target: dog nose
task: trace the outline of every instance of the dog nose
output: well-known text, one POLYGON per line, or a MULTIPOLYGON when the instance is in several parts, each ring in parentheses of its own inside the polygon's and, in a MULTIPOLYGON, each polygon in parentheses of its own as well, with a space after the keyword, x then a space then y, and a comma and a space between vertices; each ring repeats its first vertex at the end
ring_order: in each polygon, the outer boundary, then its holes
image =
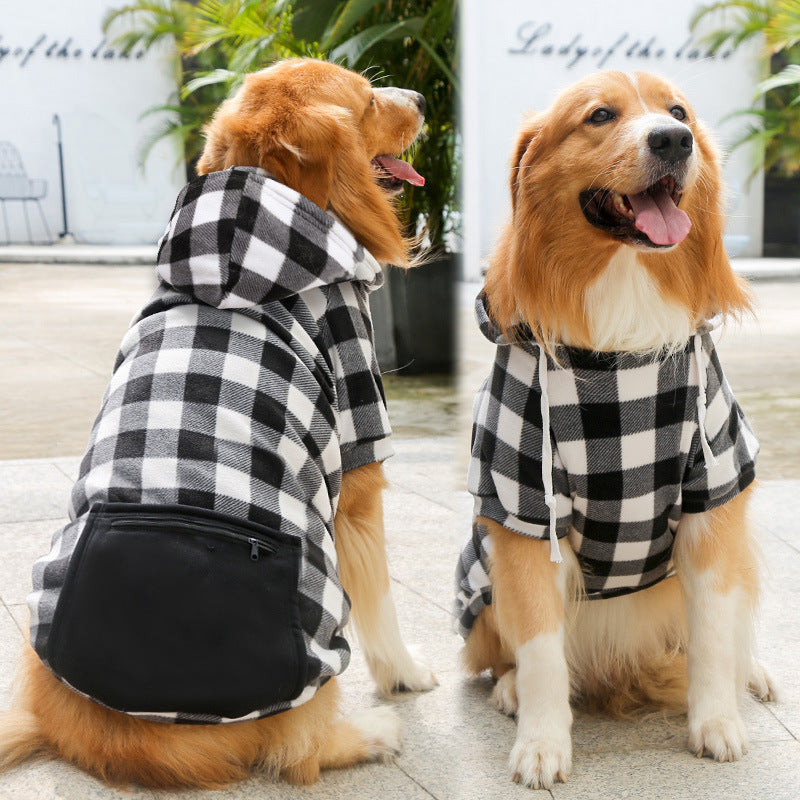
POLYGON ((414 92, 414 99, 418 109, 420 113, 424 113, 427 106, 427 102, 424 96, 418 92, 414 92))
POLYGON ((691 154, 693 147, 693 138, 691 132, 685 125, 670 125, 656 128, 649 133, 647 141, 651 152, 663 160, 671 162, 677 162, 685 160, 691 154))

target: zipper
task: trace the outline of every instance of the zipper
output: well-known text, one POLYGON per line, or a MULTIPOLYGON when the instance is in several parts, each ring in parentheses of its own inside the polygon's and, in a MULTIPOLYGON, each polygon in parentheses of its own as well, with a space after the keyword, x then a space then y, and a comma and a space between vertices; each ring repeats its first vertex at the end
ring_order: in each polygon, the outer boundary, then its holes
POLYGON ((201 533, 219 538, 235 540, 250 546, 250 557, 252 561, 258 561, 260 557, 260 552, 264 551, 267 555, 274 555, 277 551, 277 547, 271 543, 258 538, 240 533, 223 524, 211 524, 195 521, 190 521, 178 519, 165 519, 161 517, 142 515, 135 518, 120 518, 112 520, 111 527, 155 527, 186 530, 196 533, 201 533))

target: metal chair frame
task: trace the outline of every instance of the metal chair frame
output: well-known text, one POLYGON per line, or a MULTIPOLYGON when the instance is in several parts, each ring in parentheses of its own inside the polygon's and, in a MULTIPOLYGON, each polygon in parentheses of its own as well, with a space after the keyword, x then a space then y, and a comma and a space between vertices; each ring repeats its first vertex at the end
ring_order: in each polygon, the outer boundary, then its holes
POLYGON ((49 243, 53 242, 53 238, 42 209, 40 201, 47 195, 47 181, 42 179, 29 179, 18 150, 12 143, 5 141, 0 141, 0 201, 5 231, 5 244, 11 243, 9 226, 6 209, 6 202, 15 201, 22 203, 29 243, 34 244, 27 204, 35 201, 49 243))

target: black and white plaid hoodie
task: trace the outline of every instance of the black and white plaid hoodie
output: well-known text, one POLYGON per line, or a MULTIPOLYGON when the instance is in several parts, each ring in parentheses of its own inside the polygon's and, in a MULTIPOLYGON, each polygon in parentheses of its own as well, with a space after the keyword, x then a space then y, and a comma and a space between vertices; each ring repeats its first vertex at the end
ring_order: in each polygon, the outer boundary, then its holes
MULTIPOLYGON (((157 270, 161 286, 125 335, 71 498, 70 523, 55 534, 51 552, 35 562, 30 606, 32 644, 46 664, 51 624, 70 559, 93 505, 100 503, 172 504, 210 510, 256 523, 300 539, 302 547, 299 587, 300 621, 309 663, 305 689, 293 700, 268 708, 255 708, 242 719, 264 716, 306 702, 326 679, 345 670, 351 653, 341 633, 349 612, 349 601, 340 584, 333 535, 342 472, 391 456, 390 430, 373 342, 368 293, 382 283, 381 267, 342 224, 302 196, 254 168, 234 168, 193 179, 182 191, 160 246, 157 270)), ((205 715, 181 714, 168 708, 141 716, 165 721, 228 722, 234 720, 205 715)))
MULTIPOLYGON (((681 512, 699 513, 724 504, 752 483, 758 444, 721 370, 708 327, 696 333, 679 353, 661 355, 593 352, 559 345, 555 362, 525 328, 511 344, 489 317, 482 292, 475 307, 482 334, 498 346, 493 369, 476 397, 473 412, 473 438, 467 487, 475 499, 475 517, 483 516, 521 534, 551 541, 551 560, 561 561, 558 539, 567 536, 582 568, 588 598, 611 597, 651 586, 670 574, 673 542, 681 512)), ((455 616, 462 635, 467 636, 480 610, 491 601, 490 544, 487 527, 477 522, 463 548, 457 569, 455 616)))

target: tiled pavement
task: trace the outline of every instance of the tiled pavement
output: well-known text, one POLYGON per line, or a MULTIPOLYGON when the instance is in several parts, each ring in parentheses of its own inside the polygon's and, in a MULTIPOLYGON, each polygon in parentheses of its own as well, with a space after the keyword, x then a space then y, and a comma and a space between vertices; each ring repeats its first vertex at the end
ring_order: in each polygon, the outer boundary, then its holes
MULTIPOLYGON (((450 631, 449 610, 455 557, 469 526, 470 502, 462 487, 467 435, 461 419, 440 435, 396 439, 396 455, 386 464, 391 486, 386 498, 390 564, 402 629, 435 668, 441 685, 429 694, 400 696, 393 702, 405 723, 405 748, 396 761, 325 774, 316 786, 300 789, 257 777, 241 785, 217 792, 184 792, 173 795, 188 800, 320 798, 350 800, 437 798, 441 800, 502 800, 547 796, 547 792, 532 793, 512 783, 505 763, 514 738, 514 722, 489 707, 489 680, 468 680, 458 671, 459 638, 450 631)), ((800 692, 796 675, 800 646, 797 635, 800 607, 800 479, 765 480, 757 500, 757 517, 763 532, 767 578, 758 636, 762 655, 783 688, 779 703, 764 705, 747 698, 742 704, 751 739, 750 753, 739 763, 722 765, 692 757, 686 749, 685 719, 653 717, 634 724, 578 714, 574 729, 574 772, 570 781, 551 790, 554 798, 651 798, 767 800, 798 798, 800 779, 800 692)), ((73 449, 66 458, 56 444, 46 458, 0 461, 0 707, 6 706, 16 653, 23 641, 30 568, 33 559, 48 549, 52 533, 61 523, 79 459, 73 449)), ((0 776, 0 800, 67 800, 165 798, 172 794, 140 790, 115 791, 61 763, 41 762, 24 765, 0 776)), ((16 362, 21 350, 3 351, 9 340, 4 308, 0 324, 0 373, 5 387, 36 405, 47 382, 28 388, 20 373, 27 368, 33 378, 70 359, 69 326, 57 325, 49 339, 33 308, 27 318, 31 329, 13 332, 27 363, 16 362)), ((379 703, 372 689, 356 646, 353 664, 342 680, 348 710, 379 703)), ((74 302, 74 275, 65 270, 60 277, 48 272, 48 291, 74 302)), ((87 401, 51 384, 48 397, 53 404, 77 404, 89 424, 93 411, 82 410, 87 401)), ((102 372, 72 345, 75 371, 102 372)), ((466 369, 462 393, 470 394, 479 368, 466 369)), ((470 339, 470 355, 480 361, 480 345, 470 339)), ((790 465, 776 465, 773 475, 791 474, 790 465)), ((120 275, 109 272, 109 293, 120 275)), ((0 305, 5 295, 0 265, 0 305)), ((55 421, 67 418, 67 409, 62 408, 55 421)), ((102 355, 109 366, 114 351, 102 355)))

